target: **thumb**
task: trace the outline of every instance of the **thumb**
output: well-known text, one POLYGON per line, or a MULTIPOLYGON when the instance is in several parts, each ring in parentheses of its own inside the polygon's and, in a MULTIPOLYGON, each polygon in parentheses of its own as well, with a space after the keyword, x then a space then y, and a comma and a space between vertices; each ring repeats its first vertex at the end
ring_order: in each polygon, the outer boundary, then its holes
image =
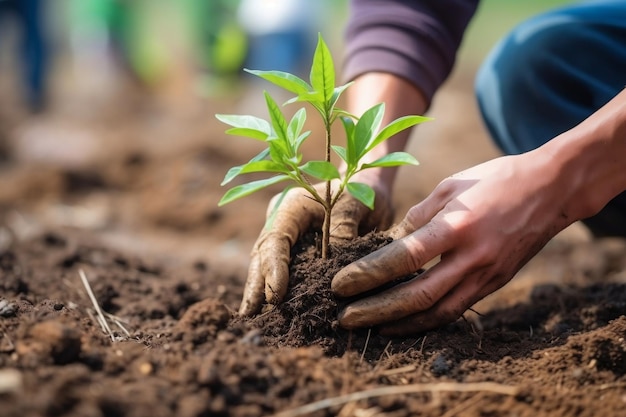
POLYGON ((405 237, 422 227, 432 220, 435 215, 443 208, 444 204, 440 200, 436 199, 431 195, 419 203, 409 209, 402 221, 388 230, 387 235, 395 240, 405 237))
POLYGON ((356 238, 359 233, 359 228, 361 221, 369 214, 369 208, 348 194, 343 194, 333 209, 333 213, 331 217, 330 224, 331 238, 338 240, 348 240, 356 238))
POLYGON ((423 265, 437 256, 450 249, 453 242, 452 230, 444 224, 430 221, 439 211, 438 204, 434 204, 434 199, 428 199, 410 209, 401 223, 391 229, 389 235, 394 241, 345 267, 336 274, 331 283, 331 287, 334 293, 341 297, 349 297, 378 287, 386 283, 418 271, 423 265))

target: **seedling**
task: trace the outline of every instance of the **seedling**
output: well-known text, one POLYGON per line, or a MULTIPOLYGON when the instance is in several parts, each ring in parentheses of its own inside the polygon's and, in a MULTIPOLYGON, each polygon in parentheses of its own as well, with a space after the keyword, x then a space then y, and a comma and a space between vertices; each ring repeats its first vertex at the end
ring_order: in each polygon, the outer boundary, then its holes
MULTIPOLYGON (((344 191, 348 191, 351 195, 370 209, 374 209, 375 192, 369 185, 350 180, 356 173, 373 167, 389 167, 419 164, 413 156, 405 152, 394 152, 369 163, 362 163, 363 157, 375 147, 399 132, 430 119, 423 116, 412 115, 399 118, 381 129, 381 123, 384 113, 384 103, 377 104, 363 113, 360 118, 336 106, 341 95, 352 83, 335 87, 335 67, 328 47, 320 34, 312 63, 309 83, 288 72, 245 70, 297 95, 286 103, 303 102, 308 103, 320 114, 325 130, 325 161, 312 160, 304 162, 300 147, 312 132, 303 130, 306 118, 306 108, 300 108, 288 122, 280 108, 268 92, 263 92, 269 113, 270 121, 248 115, 215 115, 219 120, 231 127, 226 133, 250 138, 265 142, 267 147, 247 163, 229 169, 221 185, 227 184, 240 174, 263 172, 273 174, 270 178, 254 181, 233 187, 226 192, 218 204, 223 205, 280 182, 290 181, 292 185, 303 188, 323 207, 325 215, 322 231, 322 258, 327 258, 330 238, 330 220, 333 208, 344 191), (331 144, 331 127, 338 119, 342 122, 346 136, 345 147, 331 144), (340 173, 337 167, 331 163, 331 151, 335 152, 345 163, 345 171, 340 173), (326 183, 325 192, 322 196, 312 183, 312 178, 326 183), (331 181, 336 181, 335 189, 331 189, 331 181)), ((271 227, 271 214, 265 227, 271 227)), ((292 187, 286 187, 282 192, 282 196, 292 187)))

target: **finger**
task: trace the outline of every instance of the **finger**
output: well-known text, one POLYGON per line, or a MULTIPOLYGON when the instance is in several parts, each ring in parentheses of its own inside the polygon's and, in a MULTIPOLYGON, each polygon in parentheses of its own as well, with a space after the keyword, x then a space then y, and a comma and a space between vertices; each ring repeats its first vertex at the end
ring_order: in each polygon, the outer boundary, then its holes
POLYGON ((384 323, 396 321, 431 308, 453 288, 457 285, 461 277, 458 271, 466 270, 453 262, 442 262, 433 267, 420 276, 410 281, 395 286, 379 294, 362 299, 350 304, 339 313, 339 322, 341 326, 349 329, 374 326, 384 323))
POLYGON ((463 280, 460 284, 439 300, 432 308, 404 318, 398 321, 386 324, 380 329, 381 334, 389 336, 400 336, 432 330, 453 322, 460 318, 470 307, 488 295, 500 288, 508 281, 498 276, 491 277, 488 270, 482 269, 463 280), (486 279, 490 280, 481 286, 486 279))
POLYGON ((264 288, 265 281, 261 272, 260 259, 256 246, 255 247, 252 254, 246 282, 244 289, 242 301, 239 309, 239 313, 244 316, 252 316, 260 311, 265 297, 264 288))
POLYGON ((268 303, 275 304, 279 303, 284 297, 287 291, 289 275, 289 271, 290 251, 293 244, 292 236, 287 233, 275 232, 268 235, 263 244, 263 255, 261 261, 261 271, 264 278, 265 286, 264 290, 265 294, 265 298, 268 303))
POLYGON ((411 274, 417 271, 427 262, 451 248, 454 244, 451 228, 442 222, 437 223, 431 222, 412 234, 393 242, 349 265, 338 272, 331 282, 332 292, 341 297, 349 297, 378 287, 386 283, 411 274))
POLYGON ((435 191, 421 202, 410 208, 401 222, 388 231, 388 235, 395 240, 406 236, 412 233, 432 220, 435 215, 443 209, 447 200, 440 198, 439 193, 435 191))
POLYGON ((265 285, 265 298, 268 303, 275 304, 281 302, 287 291, 289 272, 290 253, 292 247, 300 236, 315 222, 319 222, 321 207, 311 199, 302 197, 303 190, 296 189, 292 195, 293 197, 283 202, 269 231, 265 232, 259 249, 261 262, 260 266, 265 285))
POLYGON ((340 199, 333 209, 333 213, 330 225, 331 239, 336 240, 347 240, 357 238, 359 231, 359 227, 361 220, 369 214, 369 209, 362 203, 348 195, 344 194, 340 199))

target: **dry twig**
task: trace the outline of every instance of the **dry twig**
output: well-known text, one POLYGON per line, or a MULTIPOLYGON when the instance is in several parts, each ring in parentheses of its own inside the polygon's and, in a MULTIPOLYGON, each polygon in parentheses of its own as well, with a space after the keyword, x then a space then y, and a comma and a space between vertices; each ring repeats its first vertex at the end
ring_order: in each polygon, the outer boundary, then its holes
POLYGON ((93 292, 85 274, 81 268, 79 271, 79 275, 97 314, 97 320, 103 328, 109 335, 114 342, 116 337, 110 328, 93 292))
POLYGON ((365 343, 360 359, 359 363, 362 363, 366 351, 369 343, 371 332, 372 329, 370 328, 369 327, 365 343))
POLYGON ((397 368, 393 368, 384 370, 380 372, 381 375, 386 376, 390 376, 399 374, 403 373, 412 372, 416 370, 418 368, 414 365, 407 365, 397 368))
POLYGON ((328 408, 345 404, 349 402, 383 396, 423 392, 437 393, 446 392, 488 392, 496 394, 514 396, 519 392, 517 387, 504 385, 491 382, 467 383, 444 382, 435 384, 415 384, 400 386, 387 386, 374 388, 340 396, 325 399, 307 404, 303 406, 277 413, 272 417, 295 417, 308 414, 328 408))

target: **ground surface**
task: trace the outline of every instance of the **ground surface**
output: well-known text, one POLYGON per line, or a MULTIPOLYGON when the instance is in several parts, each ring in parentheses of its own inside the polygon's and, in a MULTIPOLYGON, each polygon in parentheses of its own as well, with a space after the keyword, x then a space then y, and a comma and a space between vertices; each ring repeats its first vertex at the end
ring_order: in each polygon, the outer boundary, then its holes
MULTIPOLYGON (((211 114, 238 111, 250 105, 239 93, 215 100, 144 99, 129 93, 108 96, 99 91, 103 100, 60 94, 53 112, 32 117, 4 105, 1 111, 3 155, 0 196, 0 408, 2 416, 257 416, 273 414, 335 416, 619 416, 626 407, 626 242, 619 240, 593 240, 577 225, 552 241, 508 286, 482 302, 465 319, 436 331, 404 339, 386 339, 368 331, 348 333, 335 324, 336 305, 328 302, 325 282, 364 245, 341 257, 337 264, 316 263, 317 276, 302 275, 307 284, 292 288, 286 304, 247 321, 237 315, 250 248, 263 223, 263 215, 271 190, 219 209, 216 204, 223 191, 218 185, 227 169, 254 155, 255 143, 225 137, 211 114), (104 319, 87 294, 91 288, 104 319), (332 398, 360 392, 360 398, 332 398), (310 403, 310 410, 293 410, 310 403)), ((498 153, 489 145, 476 115, 469 79, 456 74, 439 96, 432 111, 438 123, 423 128, 413 150, 423 167, 403 171, 395 198, 399 215, 421 198, 445 175, 498 153), (453 108, 463 109, 452 118, 445 117, 453 108)))

